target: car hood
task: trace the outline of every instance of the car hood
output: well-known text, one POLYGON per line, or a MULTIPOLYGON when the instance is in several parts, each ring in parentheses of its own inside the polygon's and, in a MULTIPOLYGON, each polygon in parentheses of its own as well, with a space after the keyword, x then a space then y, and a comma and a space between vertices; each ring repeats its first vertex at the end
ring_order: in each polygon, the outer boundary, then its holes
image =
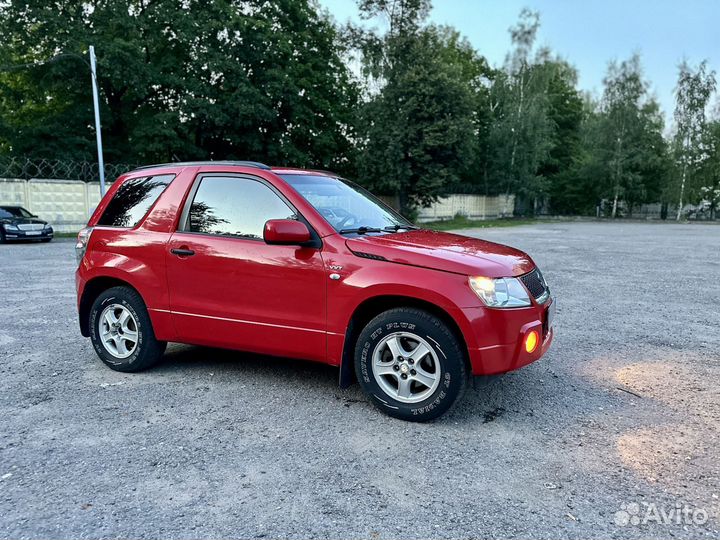
POLYGON ((34 218, 12 217, 10 218, 0 218, 0 222, 5 223, 10 223, 15 225, 26 224, 47 224, 47 222, 43 220, 34 218))
POLYGON ((412 231, 379 235, 366 235, 347 239, 346 244, 351 251, 383 258, 391 262, 433 269, 467 275, 482 275, 488 277, 504 277, 517 276, 530 272, 535 266, 533 260, 525 253, 509 246, 456 234, 427 230, 412 230, 412 231))

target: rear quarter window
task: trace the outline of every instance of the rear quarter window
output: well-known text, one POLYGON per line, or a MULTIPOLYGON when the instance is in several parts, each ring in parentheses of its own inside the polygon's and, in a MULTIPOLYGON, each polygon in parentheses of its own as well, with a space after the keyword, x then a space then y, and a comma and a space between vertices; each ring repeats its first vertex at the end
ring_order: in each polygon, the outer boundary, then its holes
POLYGON ((143 218, 165 189, 175 177, 174 175, 158 175, 131 179, 126 181, 119 187, 100 218, 97 224, 103 226, 121 227, 130 228, 135 227, 143 218))

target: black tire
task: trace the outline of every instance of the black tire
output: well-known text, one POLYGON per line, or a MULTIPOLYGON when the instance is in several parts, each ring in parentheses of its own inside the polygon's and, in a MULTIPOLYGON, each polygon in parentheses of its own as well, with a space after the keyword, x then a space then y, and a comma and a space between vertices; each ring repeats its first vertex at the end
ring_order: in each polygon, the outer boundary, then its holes
POLYGON ((89 325, 91 341, 96 352, 102 361, 111 369, 122 372, 137 372, 148 368, 154 365, 161 359, 168 343, 156 339, 145 304, 140 295, 134 290, 128 287, 118 286, 109 289, 103 292, 95 299, 89 314, 89 325), (104 345, 100 337, 100 317, 106 309, 115 304, 122 314, 122 307, 128 310, 134 319, 133 326, 136 330, 137 339, 133 348, 127 347, 132 354, 124 358, 115 357, 104 345))
POLYGON ((41 239, 41 242, 46 243, 50 242, 53 239, 49 238, 44 238, 46 239, 41 239))
POLYGON ((6 241, 5 235, 3 231, 1 230, 2 228, 2 226, 0 226, 0 244, 4 244, 6 241))
POLYGON ((464 347, 453 331, 439 318, 423 310, 414 308, 395 308, 382 313, 371 320, 361 332, 355 347, 355 368, 358 381, 372 403, 387 415, 405 420, 422 422, 432 420, 449 411, 464 393, 469 381, 469 374, 464 347), (410 356, 400 356, 401 360, 393 359, 388 342, 400 338, 404 353, 412 352, 423 343, 432 352, 421 357, 425 372, 432 371, 433 378, 439 381, 435 388, 411 381, 418 375, 415 371, 401 372, 399 368, 410 369, 410 356), (411 388, 419 390, 409 398, 420 401, 410 402, 399 401, 400 377, 404 375, 411 388), (384 367, 394 369, 398 374, 376 375, 372 368, 376 351, 384 367), (394 385, 397 396, 391 395, 387 389, 393 390, 394 385), (381 384, 378 380, 387 382, 381 384))

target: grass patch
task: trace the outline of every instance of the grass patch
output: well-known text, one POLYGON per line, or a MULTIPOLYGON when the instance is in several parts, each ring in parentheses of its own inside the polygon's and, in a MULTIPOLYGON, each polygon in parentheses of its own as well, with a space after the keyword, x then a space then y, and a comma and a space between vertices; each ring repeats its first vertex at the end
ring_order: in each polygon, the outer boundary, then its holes
POLYGON ((541 220, 535 219, 509 218, 486 220, 473 220, 459 216, 449 220, 430 222, 420 224, 421 226, 435 230, 442 231, 473 228, 508 227, 535 224, 541 222, 541 220))
POLYGON ((55 232, 53 237, 60 238, 73 238, 77 237, 78 233, 79 232, 55 232))

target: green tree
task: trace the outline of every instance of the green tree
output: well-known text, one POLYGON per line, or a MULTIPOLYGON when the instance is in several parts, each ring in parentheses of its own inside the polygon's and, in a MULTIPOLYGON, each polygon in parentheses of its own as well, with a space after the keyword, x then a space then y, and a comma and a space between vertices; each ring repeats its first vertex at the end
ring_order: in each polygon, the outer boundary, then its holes
POLYGON ((361 111, 361 151, 359 165, 366 183, 374 190, 398 195, 402 212, 411 215, 419 205, 428 205, 455 183, 459 182, 464 168, 472 158, 474 135, 473 117, 474 97, 467 79, 473 75, 466 62, 460 60, 468 54, 468 46, 459 40, 457 33, 444 28, 423 25, 430 3, 419 0, 374 1, 368 0, 359 3, 364 17, 371 17, 381 14, 385 15, 388 30, 383 34, 372 32, 356 32, 363 55, 364 71, 371 89, 376 88, 376 92, 368 92, 368 98, 361 111))
POLYGON ((496 75, 491 90, 490 105, 493 115, 489 136, 491 152, 489 157, 491 174, 497 185, 497 190, 509 195, 513 193, 523 198, 530 198, 533 202, 533 213, 539 197, 545 194, 547 187, 545 179, 537 174, 540 165, 546 158, 551 145, 550 138, 553 128, 549 115, 548 87, 551 71, 545 65, 549 58, 549 52, 544 49, 533 55, 534 45, 539 27, 539 14, 525 9, 521 12, 518 24, 510 29, 514 48, 508 56, 503 70, 496 75))
POLYGON ((85 56, 89 43, 97 46, 103 128, 107 161, 139 162, 202 158, 243 158, 307 166, 347 169, 351 156, 356 89, 342 60, 343 50, 334 26, 311 0, 246 1, 226 0, 99 1, 89 4, 76 0, 60 0, 51 4, 39 0, 13 1, 0 5, 0 65, 11 65, 51 58, 59 51, 75 54, 39 67, 0 73, 0 152, 23 156, 77 159, 93 159, 92 107, 87 66, 78 57, 85 56))
POLYGON ((707 207, 710 215, 710 219, 715 219, 717 212, 720 207, 720 118, 716 118, 708 122, 705 127, 703 137, 703 144, 706 154, 706 159, 702 160, 698 173, 700 180, 701 186, 698 191, 701 205, 707 207))
POLYGON ((675 160, 680 177, 678 209, 676 219, 680 220, 688 183, 692 183, 696 176, 697 171, 708 156, 704 147, 704 141, 706 118, 706 108, 710 98, 716 87, 715 71, 708 71, 707 62, 703 61, 695 70, 684 60, 679 67, 678 83, 676 89, 676 105, 674 117, 676 127, 673 146, 675 160))
POLYGON ((643 78, 639 58, 634 56, 627 61, 610 63, 605 81, 605 90, 599 103, 587 97, 584 102, 578 142, 572 162, 558 177, 563 181, 558 185, 564 189, 559 200, 564 213, 591 213, 601 200, 610 200, 609 216, 618 217, 622 202, 629 216, 639 204, 661 200, 663 187, 667 180, 667 171, 671 168, 667 144, 663 137, 664 121, 658 103, 647 91, 647 84, 643 78))
POLYGON ((336 29, 326 16, 319 14, 313 4, 303 0, 283 0, 274 2, 254 1, 249 10, 236 2, 216 13, 209 9, 199 10, 198 44, 187 67, 188 77, 194 84, 193 90, 183 98, 187 125, 197 145, 214 158, 251 158, 278 164, 344 170, 349 166, 354 109, 357 94, 341 55, 336 29))
POLYGON ((574 68, 564 61, 556 60, 546 62, 545 67, 550 73, 547 90, 548 100, 547 114, 552 127, 549 150, 545 158, 539 166, 537 175, 547 179, 551 210, 556 212, 567 213, 575 213, 579 211, 570 195, 573 191, 571 184, 578 182, 578 178, 574 175, 576 162, 581 158, 582 149, 581 142, 581 130, 584 117, 583 99, 577 89, 577 74, 574 68))
POLYGON ((662 129, 662 120, 657 103, 648 95, 648 83, 643 77, 639 55, 633 55, 630 59, 619 63, 614 61, 609 64, 608 72, 604 80, 605 87, 599 110, 600 120, 598 133, 597 158, 606 164, 604 172, 599 178, 602 186, 602 195, 610 198, 612 202, 610 215, 614 218, 618 216, 619 202, 623 199, 631 206, 646 199, 648 185, 658 180, 648 176, 641 165, 654 153, 653 144, 658 142, 662 129))
POLYGON ((599 112, 599 104, 587 93, 582 98, 582 106, 578 137, 578 144, 572 154, 571 161, 567 168, 560 170, 554 177, 550 190, 552 211, 559 214, 594 214, 602 195, 600 180, 605 173, 605 164, 601 157, 599 141, 601 132, 601 118, 599 112))

